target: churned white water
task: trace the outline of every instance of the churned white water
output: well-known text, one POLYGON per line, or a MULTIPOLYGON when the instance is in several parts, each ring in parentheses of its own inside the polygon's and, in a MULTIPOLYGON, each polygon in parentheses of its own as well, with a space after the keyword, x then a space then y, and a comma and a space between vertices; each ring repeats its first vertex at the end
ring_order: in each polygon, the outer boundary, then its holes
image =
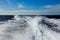
POLYGON ((60 40, 60 33, 59 33, 59 30, 60 30, 60 20, 59 19, 50 19, 42 16, 35 16, 35 17, 31 17, 31 16, 16 16, 13 18, 14 20, 9 20, 7 22, 0 22, 0 23, 2 23, 2 24, 0 24, 0 40, 60 40), (57 27, 53 27, 54 26, 53 24, 56 24, 57 25, 57 27), (52 25, 52 28, 49 28, 49 26, 48 25, 52 25), (42 20, 45 20, 44 22, 42 20), (53 23, 53 24, 50 24, 50 23, 53 23), (56 30, 58 30, 57 32, 56 30), (47 24, 49 24, 47 25, 47 24), (55 30, 55 29, 57 29, 55 30), (44 22, 45 22, 45 23, 44 22), (53 30, 52 30, 53 29, 53 30))

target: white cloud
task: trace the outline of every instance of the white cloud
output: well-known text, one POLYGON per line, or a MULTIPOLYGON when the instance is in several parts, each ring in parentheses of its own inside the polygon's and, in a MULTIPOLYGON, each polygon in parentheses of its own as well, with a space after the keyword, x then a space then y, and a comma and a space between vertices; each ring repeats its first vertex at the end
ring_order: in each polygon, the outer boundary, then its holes
POLYGON ((40 13, 40 10, 0 10, 0 15, 36 15, 40 13))
POLYGON ((23 4, 19 4, 18 7, 19 8, 24 8, 24 5, 23 4))
POLYGON ((52 8, 54 6, 50 5, 46 5, 46 6, 43 7, 45 8, 52 8))
MULTIPOLYGON (((46 6, 46 9, 42 10, 4 10, 0 9, 0 15, 60 15, 60 4, 56 4, 58 5, 51 5, 50 7, 47 5, 44 6, 44 9, 46 6)), ((19 7, 20 8, 23 6, 19 7)))
POLYGON ((55 4, 57 5, 45 5, 44 8, 56 9, 60 9, 60 4, 55 4))
POLYGON ((44 8, 45 8, 42 13, 42 14, 47 15, 60 15, 60 4, 56 4, 58 5, 49 5, 51 6, 45 5, 44 8))

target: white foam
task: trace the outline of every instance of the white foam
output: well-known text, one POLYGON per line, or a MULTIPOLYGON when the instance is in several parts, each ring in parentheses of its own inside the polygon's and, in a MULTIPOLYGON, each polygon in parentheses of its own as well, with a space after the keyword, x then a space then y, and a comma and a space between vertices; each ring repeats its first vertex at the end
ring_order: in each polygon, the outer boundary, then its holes
POLYGON ((60 22, 59 24, 60 21, 58 22, 57 23, 53 20, 59 21, 55 19, 51 20, 45 17, 38 16, 32 17, 34 18, 26 16, 25 16, 21 18, 20 16, 14 16, 14 19, 16 20, 9 20, 5 23, 1 25, 0 26, 0 36, 1 34, 0 39, 1 40, 60 40, 59 38, 60 36, 59 37, 60 34, 58 34, 54 32, 50 29, 49 29, 47 25, 40 23, 39 25, 39 21, 40 22, 44 19, 47 21, 52 22, 57 24, 58 23, 59 26, 60 22), (22 24, 22 28, 21 26, 22 24), (24 17, 25 17, 25 18, 24 19, 24 17), (27 22, 24 22, 25 21, 27 22), (33 38, 34 38, 35 39, 33 39, 33 38))

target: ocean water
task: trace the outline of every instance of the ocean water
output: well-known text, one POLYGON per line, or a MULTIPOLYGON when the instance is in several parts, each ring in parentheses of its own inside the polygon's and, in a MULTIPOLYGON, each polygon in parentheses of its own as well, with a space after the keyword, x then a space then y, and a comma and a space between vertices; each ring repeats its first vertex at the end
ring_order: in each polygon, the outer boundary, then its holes
POLYGON ((60 19, 47 17, 45 16, 20 16, 16 15, 14 16, 3 16, 5 17, 1 16, 0 19, 0 40, 60 40, 60 19))

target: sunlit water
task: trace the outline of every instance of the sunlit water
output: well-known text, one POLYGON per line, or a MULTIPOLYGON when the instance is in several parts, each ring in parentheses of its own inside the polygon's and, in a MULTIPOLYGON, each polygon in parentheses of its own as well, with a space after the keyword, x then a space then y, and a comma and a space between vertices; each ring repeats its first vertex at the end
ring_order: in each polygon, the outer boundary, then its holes
POLYGON ((31 16, 16 16, 11 20, 6 21, 8 22, 0 22, 1 23, 3 24, 0 24, 0 40, 60 40, 59 38, 60 36, 59 35, 60 33, 55 31, 48 27, 48 25, 43 23, 42 19, 43 20, 47 21, 45 22, 48 23, 48 22, 58 25, 58 27, 53 27, 54 25, 51 27, 59 29, 60 28, 59 25, 60 27, 59 23, 60 25, 60 20, 56 19, 49 19, 45 17, 41 16, 29 17, 31 16))

